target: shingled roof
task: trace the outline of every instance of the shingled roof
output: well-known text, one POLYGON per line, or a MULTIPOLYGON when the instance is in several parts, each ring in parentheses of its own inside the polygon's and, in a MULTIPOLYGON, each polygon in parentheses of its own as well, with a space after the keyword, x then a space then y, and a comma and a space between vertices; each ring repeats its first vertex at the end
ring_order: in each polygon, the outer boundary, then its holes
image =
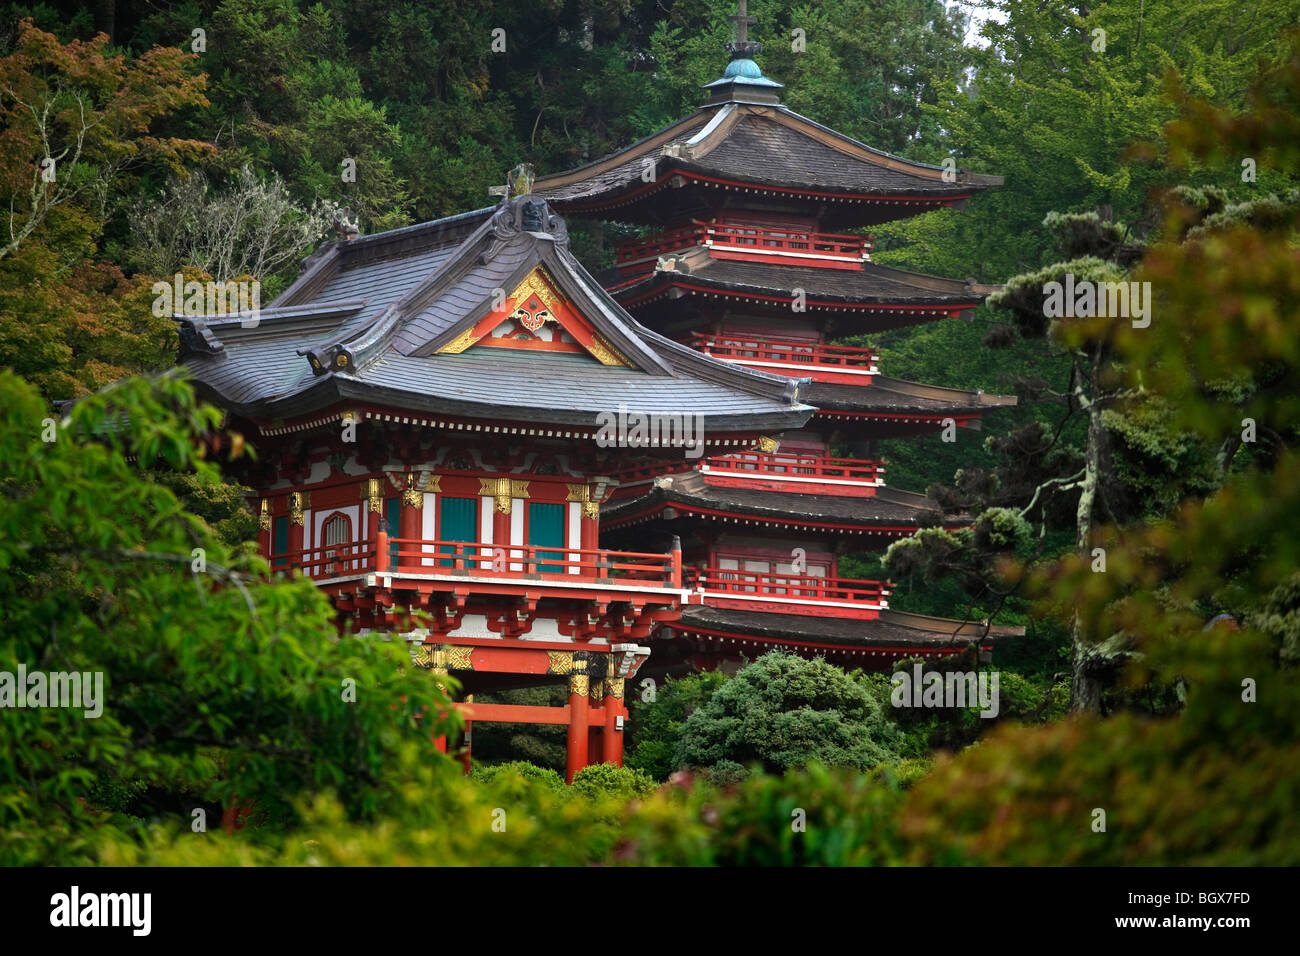
POLYGON ((671 625, 674 631, 683 635, 741 635, 770 640, 779 645, 786 641, 792 649, 806 650, 810 644, 840 645, 849 648, 883 647, 960 650, 972 641, 985 645, 1025 634, 1024 626, 988 626, 980 622, 968 622, 884 609, 876 619, 866 620, 747 611, 703 605, 685 607, 680 619, 671 625))
POLYGON ((846 385, 813 381, 807 385, 802 395, 804 399, 822 411, 845 411, 887 414, 913 414, 924 415, 947 414, 979 414, 991 408, 1018 404, 1016 396, 1000 396, 976 390, 966 390, 921 384, 885 376, 875 375, 870 385, 846 385))
POLYGON ((530 421, 597 428, 599 415, 625 407, 643 413, 699 413, 706 431, 763 431, 800 426, 814 411, 796 399, 800 381, 743 369, 708 357, 646 329, 623 310, 569 252, 564 221, 527 194, 496 207, 350 241, 327 243, 305 262, 303 274, 258 316, 181 317, 181 358, 202 391, 236 413, 260 420, 307 416, 344 401, 361 400, 406 410, 507 421, 530 421), (562 301, 569 302, 590 326, 588 351, 580 354, 475 346, 504 296, 532 281, 540 272, 562 301))
MULTIPOLYGON (((972 193, 1003 183, 1003 178, 919 163, 873 148, 810 120, 780 104, 730 101, 706 104, 693 114, 628 147, 589 164, 538 179, 535 189, 563 211, 586 213, 636 203, 661 189, 689 184, 702 188, 751 187, 751 191, 822 196, 828 200, 857 204, 857 217, 865 224, 923 211, 938 205, 961 206, 972 193)), ((636 210, 627 209, 629 221, 636 220, 636 210)))
POLYGON ((792 302, 792 289, 802 289, 805 310, 831 310, 865 331, 881 330, 968 313, 999 287, 905 271, 869 262, 860 262, 853 268, 827 268, 712 258, 707 247, 697 246, 663 256, 653 270, 632 279, 614 269, 603 272, 599 278, 618 300, 630 306, 678 295, 720 296, 772 307, 792 302))
POLYGON ((837 534, 876 531, 909 533, 919 528, 937 525, 960 528, 971 523, 968 515, 943 516, 934 502, 922 494, 881 486, 871 497, 850 497, 792 492, 767 491, 710 485, 699 470, 659 477, 644 495, 607 504, 602 513, 602 530, 610 530, 652 519, 662 519, 665 508, 676 506, 679 511, 689 512, 692 522, 720 515, 739 516, 759 522, 809 529, 823 528, 837 534))

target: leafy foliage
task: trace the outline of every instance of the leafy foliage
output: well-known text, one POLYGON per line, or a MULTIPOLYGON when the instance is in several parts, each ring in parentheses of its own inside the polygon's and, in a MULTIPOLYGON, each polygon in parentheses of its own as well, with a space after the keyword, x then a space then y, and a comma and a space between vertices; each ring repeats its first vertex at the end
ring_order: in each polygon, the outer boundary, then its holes
POLYGON ((268 580, 263 561, 239 559, 202 520, 185 512, 175 495, 140 469, 157 464, 213 482, 215 466, 201 458, 194 438, 216 425, 216 410, 196 403, 190 389, 177 377, 129 381, 77 404, 62 423, 50 418, 34 390, 9 373, 0 373, 0 600, 8 622, 0 644, 2 669, 103 675, 102 715, 88 718, 84 707, 9 708, 0 726, 0 856, 8 863, 88 862, 103 842, 135 838, 146 821, 188 830, 193 809, 206 810, 213 827, 222 809, 253 801, 260 819, 286 825, 297 817, 297 801, 328 789, 347 794, 339 809, 349 819, 373 819, 387 797, 391 775, 416 763, 451 763, 437 755, 428 736, 439 728, 438 705, 448 699, 441 687, 413 668, 403 646, 337 636, 328 604, 310 582, 268 580))
POLYGON ((899 733, 886 718, 880 701, 864 683, 819 659, 812 660, 772 651, 742 669, 713 693, 706 703, 688 716, 682 727, 677 762, 702 769, 722 763, 744 766, 758 763, 765 771, 778 773, 816 761, 829 765, 866 770, 898 760, 899 733))

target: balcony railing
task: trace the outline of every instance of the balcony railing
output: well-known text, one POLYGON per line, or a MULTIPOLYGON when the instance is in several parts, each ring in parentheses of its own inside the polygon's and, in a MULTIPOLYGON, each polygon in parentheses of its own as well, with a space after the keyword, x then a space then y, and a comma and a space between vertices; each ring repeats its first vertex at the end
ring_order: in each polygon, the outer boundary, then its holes
POLYGON ((869 261, 871 242, 862 236, 803 231, 722 221, 674 229, 643 238, 622 241, 616 244, 616 265, 620 267, 649 261, 667 253, 696 246, 709 246, 712 258, 783 261, 834 268, 858 268, 861 262, 869 261))
POLYGON ((656 477, 697 470, 704 475, 706 483, 721 487, 737 487, 855 497, 867 497, 874 493, 875 488, 884 485, 885 468, 880 461, 793 453, 737 452, 698 460, 678 459, 626 469, 615 474, 620 483, 615 497, 624 498, 643 493, 646 486, 656 477))
POLYGON ((768 612, 868 619, 876 617, 881 609, 888 607, 889 588, 886 582, 740 570, 709 567, 687 569, 687 581, 690 586, 703 591, 703 605, 768 612))
POLYGON ((705 459, 700 469, 711 477, 759 478, 774 482, 818 486, 799 490, 834 494, 839 486, 850 486, 858 492, 884 484, 884 468, 878 461, 787 453, 741 452, 705 459))
POLYGON ((586 584, 609 585, 627 589, 665 588, 682 589, 681 552, 649 553, 535 545, 519 545, 396 538, 381 533, 378 542, 364 541, 315 548, 273 556, 273 568, 303 575, 319 581, 372 574, 412 578, 439 576, 549 582, 570 586, 586 584))
POLYGON ((813 380, 845 384, 870 384, 872 376, 879 374, 876 352, 869 348, 779 340, 764 340, 696 333, 689 338, 688 344, 706 354, 743 365, 793 377, 807 377, 813 380))

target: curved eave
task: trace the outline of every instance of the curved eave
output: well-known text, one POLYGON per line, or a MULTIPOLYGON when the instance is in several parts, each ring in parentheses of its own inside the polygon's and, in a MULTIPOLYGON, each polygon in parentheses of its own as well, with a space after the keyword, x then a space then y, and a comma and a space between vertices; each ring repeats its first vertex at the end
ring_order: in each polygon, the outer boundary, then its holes
POLYGON ((695 486, 683 491, 675 487, 654 487, 644 495, 606 508, 601 517, 601 531, 612 531, 647 522, 690 516, 726 524, 796 530, 813 530, 839 535, 882 535, 894 537, 909 535, 921 528, 936 525, 955 530, 970 525, 970 517, 963 515, 942 517, 924 496, 883 487, 873 497, 834 498, 809 494, 736 489, 719 489, 707 485, 697 473, 688 472, 670 476, 678 484, 694 482, 695 486), (671 508, 676 514, 673 518, 664 517, 664 510, 671 508))
POLYGON ((567 198, 546 196, 548 202, 564 214, 582 216, 627 207, 649 199, 660 190, 672 187, 675 176, 704 188, 737 193, 801 199, 817 202, 890 207, 912 215, 923 210, 919 207, 961 209, 974 194, 989 187, 985 185, 963 184, 961 188, 945 191, 923 189, 879 191, 844 188, 820 188, 808 184, 766 179, 761 177, 723 176, 716 170, 668 157, 662 157, 655 161, 654 181, 647 183, 638 177, 587 195, 567 198))
MULTIPOLYGON (((443 399, 419 392, 376 385, 331 372, 313 380, 306 388, 281 397, 244 403, 230 400, 205 381, 200 367, 189 366, 199 391, 228 411, 259 423, 277 423, 278 428, 290 423, 315 420, 328 413, 335 413, 329 420, 336 420, 343 411, 359 404, 389 409, 388 420, 415 420, 431 426, 446 418, 476 420, 499 426, 521 423, 591 430, 593 434, 602 427, 601 416, 609 412, 590 410, 531 408, 511 402, 494 403, 443 399)), ((759 434, 802 427, 815 411, 811 406, 797 405, 779 411, 703 416, 706 447, 711 433, 734 433, 759 434)))
POLYGON ((698 636, 729 641, 754 642, 758 645, 813 651, 858 651, 875 656, 906 656, 919 653, 951 654, 963 651, 973 643, 984 649, 991 649, 1000 642, 1025 635, 1025 627, 990 625, 882 609, 877 618, 867 620, 753 611, 740 611, 703 605, 684 608, 680 619, 667 626, 683 636, 698 636))

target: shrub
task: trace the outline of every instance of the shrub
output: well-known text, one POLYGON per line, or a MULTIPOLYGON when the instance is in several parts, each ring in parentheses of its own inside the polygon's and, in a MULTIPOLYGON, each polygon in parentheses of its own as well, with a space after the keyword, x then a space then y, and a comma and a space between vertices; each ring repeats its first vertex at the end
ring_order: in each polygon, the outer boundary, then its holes
POLYGON ((677 758, 684 765, 702 768, 725 762, 743 765, 760 764, 766 771, 778 773, 813 762, 862 770, 897 761, 901 735, 885 715, 880 700, 861 676, 851 676, 819 659, 808 660, 789 654, 770 652, 744 668, 722 686, 683 724, 677 758))

